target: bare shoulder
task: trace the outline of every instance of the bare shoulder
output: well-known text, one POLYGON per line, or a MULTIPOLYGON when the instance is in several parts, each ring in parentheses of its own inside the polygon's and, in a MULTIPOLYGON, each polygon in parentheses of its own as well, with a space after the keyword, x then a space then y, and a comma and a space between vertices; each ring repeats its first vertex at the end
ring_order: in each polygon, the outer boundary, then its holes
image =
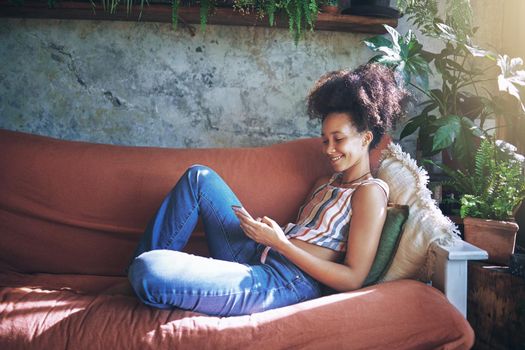
POLYGON ((383 181, 379 179, 374 178, 366 181, 361 184, 356 190, 353 196, 356 200, 363 201, 369 200, 382 202, 388 200, 389 192, 389 188, 387 184, 383 181))

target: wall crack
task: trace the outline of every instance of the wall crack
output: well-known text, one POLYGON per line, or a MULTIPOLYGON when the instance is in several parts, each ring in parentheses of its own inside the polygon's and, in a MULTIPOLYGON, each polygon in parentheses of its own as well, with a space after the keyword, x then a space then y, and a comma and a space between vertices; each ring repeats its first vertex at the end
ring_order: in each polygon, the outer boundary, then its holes
POLYGON ((51 42, 46 46, 55 52, 50 54, 53 59, 59 62, 64 62, 61 56, 57 55, 57 53, 67 58, 67 66, 69 70, 75 77, 77 81, 83 88, 87 88, 87 85, 84 80, 81 76, 75 60, 71 53, 69 53, 63 45, 58 45, 52 42, 51 42))

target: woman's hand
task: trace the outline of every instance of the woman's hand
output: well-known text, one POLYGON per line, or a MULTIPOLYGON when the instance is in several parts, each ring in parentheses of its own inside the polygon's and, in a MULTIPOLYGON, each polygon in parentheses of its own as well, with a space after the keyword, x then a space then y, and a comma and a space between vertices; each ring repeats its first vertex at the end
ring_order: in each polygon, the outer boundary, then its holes
POLYGON ((262 244, 278 250, 282 246, 289 243, 289 242, 280 226, 275 221, 268 217, 254 219, 245 214, 240 209, 233 209, 240 222, 240 225, 246 235, 255 241, 262 244))

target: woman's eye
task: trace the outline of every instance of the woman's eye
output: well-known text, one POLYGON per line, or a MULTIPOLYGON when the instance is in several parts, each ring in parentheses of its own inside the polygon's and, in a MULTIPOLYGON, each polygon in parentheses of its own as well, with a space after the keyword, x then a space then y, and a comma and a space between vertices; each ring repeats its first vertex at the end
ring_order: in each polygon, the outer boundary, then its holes
POLYGON ((323 145, 324 144, 328 144, 328 140, 322 140, 323 145))
POLYGON ((344 140, 344 138, 337 138, 334 140, 338 143, 344 140))

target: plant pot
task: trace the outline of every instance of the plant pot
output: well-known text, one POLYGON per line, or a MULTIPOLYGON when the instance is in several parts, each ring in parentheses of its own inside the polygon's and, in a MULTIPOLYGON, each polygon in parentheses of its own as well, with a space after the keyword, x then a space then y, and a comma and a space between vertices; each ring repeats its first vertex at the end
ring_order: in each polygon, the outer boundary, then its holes
POLYGON ((322 6, 321 7, 321 12, 331 14, 339 14, 339 7, 334 5, 324 5, 322 6))
POLYGON ((500 265, 509 265, 510 257, 514 252, 517 231, 519 227, 515 222, 499 221, 467 217, 463 220, 464 226, 464 240, 482 249, 487 251, 489 256, 488 261, 500 265))
POLYGON ((399 18, 400 14, 398 10, 389 6, 390 4, 390 0, 341 0, 340 2, 341 14, 353 15, 366 16, 386 18, 399 18))

